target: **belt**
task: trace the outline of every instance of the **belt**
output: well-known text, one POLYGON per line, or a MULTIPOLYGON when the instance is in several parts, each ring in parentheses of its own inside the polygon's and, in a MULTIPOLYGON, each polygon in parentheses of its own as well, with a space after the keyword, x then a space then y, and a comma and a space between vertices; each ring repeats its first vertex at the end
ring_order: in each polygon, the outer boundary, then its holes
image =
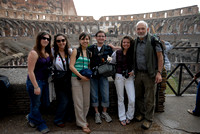
POLYGON ((148 70, 137 70, 137 72, 146 73, 148 73, 148 70))

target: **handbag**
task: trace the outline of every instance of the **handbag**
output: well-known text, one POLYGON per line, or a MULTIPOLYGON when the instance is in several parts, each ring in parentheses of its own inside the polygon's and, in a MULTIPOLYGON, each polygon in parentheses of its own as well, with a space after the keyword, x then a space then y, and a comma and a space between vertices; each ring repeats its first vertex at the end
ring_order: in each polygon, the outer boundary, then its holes
POLYGON ((92 71, 89 69, 83 69, 79 71, 80 74, 87 77, 87 78, 91 78, 92 76, 92 71))
POLYGON ((98 74, 101 75, 105 76, 106 77, 112 76, 116 73, 116 69, 114 64, 109 63, 105 63, 105 64, 99 66, 97 70, 98 70, 98 74))
POLYGON ((94 74, 92 77, 94 77, 96 73, 96 76, 98 79, 99 75, 101 76, 108 77, 109 77, 114 75, 116 71, 115 66, 115 64, 112 64, 108 62, 108 61, 103 58, 102 57, 103 53, 104 54, 104 45, 103 45, 99 53, 97 47, 95 49, 98 56, 101 60, 102 62, 99 66, 94 68, 93 70, 94 74), (105 60, 102 60, 103 59, 105 60))
POLYGON ((54 70, 53 79, 55 80, 56 79, 60 79, 64 78, 67 73, 67 71, 54 70))
MULTIPOLYGON (((52 78, 54 79, 51 81, 55 82, 59 82, 60 80, 60 82, 65 80, 67 77, 68 74, 70 77, 70 72, 71 72, 68 68, 66 72, 66 68, 68 67, 66 67, 62 58, 60 54, 61 53, 58 53, 60 57, 63 64, 63 67, 65 71, 61 70, 57 70, 55 66, 54 68, 52 78)), ((67 65, 68 63, 68 61, 66 60, 67 65)))

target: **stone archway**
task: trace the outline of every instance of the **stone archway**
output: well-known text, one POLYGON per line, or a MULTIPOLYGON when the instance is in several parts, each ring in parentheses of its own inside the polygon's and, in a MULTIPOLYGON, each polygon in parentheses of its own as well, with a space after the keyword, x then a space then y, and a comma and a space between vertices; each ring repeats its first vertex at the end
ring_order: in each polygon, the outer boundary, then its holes
POLYGON ((5 36, 5 32, 3 28, 1 26, 0 29, 0 37, 4 37, 5 36))
POLYGON ((93 25, 91 29, 91 34, 96 34, 99 29, 97 25, 93 25))

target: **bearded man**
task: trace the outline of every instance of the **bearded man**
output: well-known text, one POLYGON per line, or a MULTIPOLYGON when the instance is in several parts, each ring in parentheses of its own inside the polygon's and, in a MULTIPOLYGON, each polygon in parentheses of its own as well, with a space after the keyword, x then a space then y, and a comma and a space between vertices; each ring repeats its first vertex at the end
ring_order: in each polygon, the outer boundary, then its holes
POLYGON ((144 120, 141 127, 144 129, 148 129, 151 127, 153 120, 155 108, 155 104, 156 96, 155 98, 157 83, 160 83, 162 80, 161 72, 163 67, 163 60, 162 49, 159 43, 159 42, 152 43, 152 39, 156 40, 155 39, 149 32, 149 28, 147 23, 144 21, 139 21, 136 25, 136 32, 137 38, 135 39, 135 43, 133 55, 133 60, 135 76, 135 84, 136 104, 135 119, 138 121, 142 121, 144 118, 144 120), (152 46, 154 45, 155 47, 152 46))

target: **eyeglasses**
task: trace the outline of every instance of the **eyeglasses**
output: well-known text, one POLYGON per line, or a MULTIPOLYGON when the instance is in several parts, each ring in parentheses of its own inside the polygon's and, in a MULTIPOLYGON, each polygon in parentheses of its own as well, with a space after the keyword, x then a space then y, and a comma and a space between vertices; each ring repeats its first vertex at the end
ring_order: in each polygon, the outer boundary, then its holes
POLYGON ((102 38, 100 37, 104 38, 106 36, 97 36, 98 38, 102 38))
POLYGON ((50 38, 42 37, 42 40, 45 40, 50 41, 50 38))
POLYGON ((56 40, 57 43, 64 42, 67 40, 63 39, 61 40, 56 40))

